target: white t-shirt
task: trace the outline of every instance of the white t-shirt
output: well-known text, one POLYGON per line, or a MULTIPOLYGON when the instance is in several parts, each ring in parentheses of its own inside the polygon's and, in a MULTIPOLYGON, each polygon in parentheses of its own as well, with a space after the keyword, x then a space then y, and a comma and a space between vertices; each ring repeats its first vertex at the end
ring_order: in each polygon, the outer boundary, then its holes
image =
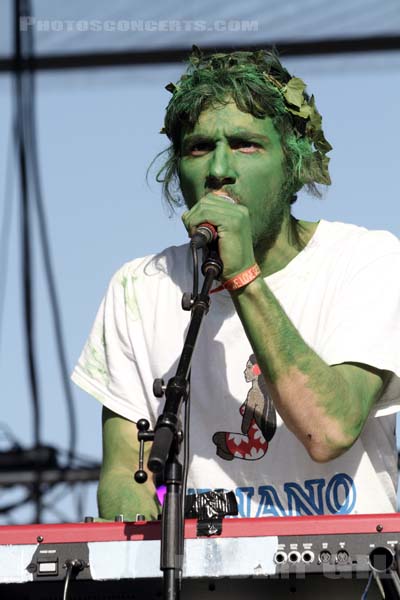
MULTIPOLYGON (((267 396, 263 379, 228 292, 220 292, 212 295, 210 311, 204 319, 192 362, 189 491, 201 491, 218 488, 235 491, 241 517, 392 512, 396 509, 397 455, 395 440, 395 414, 400 407, 400 241, 388 232, 368 230, 351 225, 321 221, 308 245, 283 269, 266 278, 266 282, 305 341, 329 365, 355 361, 394 373, 368 419, 361 436, 349 451, 337 459, 323 464, 312 461, 303 446, 284 424, 267 396), (259 407, 259 416, 255 418, 254 405, 259 407)), ((152 393, 153 380, 161 376, 166 381, 175 374, 190 316, 180 308, 182 293, 192 289, 190 249, 185 245, 127 263, 114 275, 98 313, 92 330, 72 377, 77 384, 113 411, 135 422, 144 417, 154 424, 164 405, 164 399, 155 398, 152 393)))

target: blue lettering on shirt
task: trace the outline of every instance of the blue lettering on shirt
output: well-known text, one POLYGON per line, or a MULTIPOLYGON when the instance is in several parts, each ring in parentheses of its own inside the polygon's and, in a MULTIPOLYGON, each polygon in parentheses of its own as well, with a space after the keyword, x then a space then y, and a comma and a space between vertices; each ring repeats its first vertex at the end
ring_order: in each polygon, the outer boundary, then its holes
MULTIPOLYGON (((285 482, 282 489, 271 485, 261 485, 256 490, 253 486, 239 487, 234 490, 238 505, 238 517, 299 516, 310 515, 339 514, 343 515, 350 514, 354 509, 357 497, 356 487, 352 478, 347 473, 337 473, 328 480, 322 479, 315 479, 305 480, 303 485, 298 482, 285 482)), ((188 488, 187 493, 200 493, 211 490, 204 488, 200 489, 188 488)))

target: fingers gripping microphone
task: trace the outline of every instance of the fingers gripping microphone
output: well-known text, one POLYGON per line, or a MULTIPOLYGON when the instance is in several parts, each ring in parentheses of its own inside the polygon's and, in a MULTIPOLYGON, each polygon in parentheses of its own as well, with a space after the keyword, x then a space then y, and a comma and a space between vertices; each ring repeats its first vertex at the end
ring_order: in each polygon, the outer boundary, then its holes
MULTIPOLYGON (((218 235, 217 231, 214 225, 207 222, 202 223, 197 227, 196 232, 191 238, 191 244, 197 249, 203 248, 209 244, 217 239, 218 235)), ((234 204, 234 200, 229 196, 225 194, 218 192, 213 193, 222 199, 234 204)))

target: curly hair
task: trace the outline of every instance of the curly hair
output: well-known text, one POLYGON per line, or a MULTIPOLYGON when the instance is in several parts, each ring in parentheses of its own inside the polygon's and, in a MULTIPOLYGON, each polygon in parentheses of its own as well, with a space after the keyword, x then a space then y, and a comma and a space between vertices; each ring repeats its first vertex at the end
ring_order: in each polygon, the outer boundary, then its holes
POLYGON ((315 107, 314 99, 301 90, 301 100, 306 109, 307 119, 292 103, 292 99, 282 93, 289 82, 295 80, 305 86, 301 79, 293 78, 281 63, 275 51, 237 52, 204 56, 195 46, 190 57, 187 71, 176 84, 168 84, 165 88, 173 94, 167 107, 163 130, 171 142, 170 146, 156 158, 166 153, 167 157, 156 177, 157 181, 163 184, 163 191, 166 199, 172 209, 184 203, 179 186, 179 166, 181 155, 181 138, 183 133, 193 129, 200 115, 204 110, 234 101, 239 110, 252 114, 256 118, 270 117, 281 139, 286 177, 286 193, 293 203, 296 198, 296 192, 304 186, 314 195, 321 196, 315 183, 330 183, 327 165, 329 159, 324 155, 331 147, 325 139, 321 127, 321 118, 315 107))

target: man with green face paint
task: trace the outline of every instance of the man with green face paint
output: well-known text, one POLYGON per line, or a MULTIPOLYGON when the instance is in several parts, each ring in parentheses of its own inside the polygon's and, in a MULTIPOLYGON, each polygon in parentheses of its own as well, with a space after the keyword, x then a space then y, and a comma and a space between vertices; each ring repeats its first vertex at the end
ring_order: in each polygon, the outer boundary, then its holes
MULTIPOLYGON (((291 206, 303 185, 317 195, 316 183, 330 184, 327 153, 331 148, 324 136, 314 98, 307 95, 303 81, 290 75, 273 52, 239 52, 205 57, 195 48, 188 71, 178 83, 166 87, 172 93, 163 130, 171 141, 167 160, 159 176, 170 204, 183 203, 176 191, 180 187, 187 210, 181 218, 191 236, 202 223, 210 223, 216 228, 223 271, 196 347, 192 372, 192 422, 188 487, 191 494, 219 488, 235 491, 241 517, 388 512, 396 510, 397 453, 395 446, 395 413, 400 407, 400 242, 391 234, 339 223, 297 221, 291 214, 291 206)), ((121 513, 133 520, 138 512, 155 519, 159 508, 151 478, 141 487, 133 481, 138 453, 135 422, 144 416, 154 425, 163 403, 151 396, 154 377, 170 378, 175 372, 189 318, 180 308, 181 293, 191 289, 191 258, 186 245, 127 263, 114 277, 73 376, 75 382, 103 403, 103 464, 98 495, 100 516, 109 520, 121 513)))

